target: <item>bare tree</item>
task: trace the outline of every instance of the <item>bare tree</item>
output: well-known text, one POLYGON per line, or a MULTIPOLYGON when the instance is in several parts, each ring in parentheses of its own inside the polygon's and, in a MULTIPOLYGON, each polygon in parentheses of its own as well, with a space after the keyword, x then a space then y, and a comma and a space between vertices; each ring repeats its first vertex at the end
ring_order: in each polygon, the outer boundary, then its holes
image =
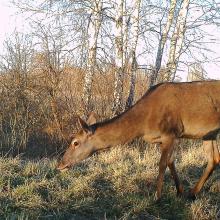
POLYGON ((169 52, 169 56, 167 64, 167 68, 166 81, 174 80, 178 64, 179 59, 182 51, 183 43, 185 35, 186 27, 186 22, 189 6, 190 0, 183 0, 180 11, 179 12, 175 26, 175 27, 171 40, 169 52))
POLYGON ((152 73, 150 80, 150 85, 151 87, 155 83, 158 76, 158 73, 161 67, 162 58, 164 50, 165 45, 167 41, 168 35, 171 27, 173 23, 175 13, 177 2, 177 0, 171 0, 170 2, 170 6, 168 15, 167 19, 166 24, 161 34, 160 35, 159 44, 158 46, 156 60, 155 64, 155 68, 153 72, 152 73))
POLYGON ((0 92, 0 119, 0 138, 1 140, 0 145, 11 148, 12 152, 16 149, 19 150, 26 148, 31 129, 32 123, 34 123, 33 118, 31 118, 31 108, 29 98, 27 95, 27 89, 29 86, 28 74, 31 68, 33 56, 32 40, 30 36, 18 33, 19 32, 15 31, 10 39, 7 39, 4 44, 5 52, 4 56, 1 57, 0 68, 2 72, 7 74, 6 78, 2 77, 0 83, 1 87, 0 92), (10 101, 6 100, 9 99, 10 101))
POLYGON ((62 27, 58 19, 53 26, 49 25, 44 25, 40 22, 36 22, 32 25, 35 26, 35 33, 31 33, 37 38, 37 45, 41 48, 39 52, 42 56, 41 64, 37 63, 37 68, 40 69, 43 74, 45 80, 44 85, 40 85, 40 88, 46 92, 49 101, 48 105, 50 106, 53 120, 59 139, 63 139, 63 129, 61 125, 61 115, 58 109, 58 99, 60 92, 60 85, 62 78, 63 72, 68 62, 69 55, 66 52, 66 47, 68 44, 65 38, 62 27))
POLYGON ((88 72, 87 70, 85 76, 84 91, 84 95, 83 99, 85 107, 89 112, 91 109, 91 93, 93 77, 96 65, 97 44, 99 35, 99 33, 102 21, 102 4, 103 6, 102 0, 94 0, 96 1, 92 1, 90 18, 88 30, 88 63, 87 68, 88 66, 88 72))
POLYGON ((202 66, 202 64, 200 63, 193 63, 195 64, 191 64, 188 68, 188 70, 187 81, 191 81, 204 80, 207 78, 207 74, 202 66))
POLYGON ((116 51, 115 58, 115 69, 116 67, 115 76, 115 84, 114 93, 113 97, 114 97, 112 109, 113 114, 117 114, 121 112, 123 108, 122 100, 123 88, 124 68, 124 61, 123 56, 124 58, 123 52, 124 54, 123 47, 123 29, 124 9, 124 0, 119 0, 121 1, 115 2, 116 17, 115 20, 115 47, 116 51))
MULTIPOLYGON (((22 12, 29 12, 33 13, 32 20, 42 18, 34 14, 43 14, 42 24, 57 20, 57 17, 62 17, 62 26, 65 37, 69 42, 67 50, 71 53, 71 62, 72 66, 78 66, 87 71, 85 77, 84 94, 82 97, 85 104, 85 108, 93 106, 89 103, 91 99, 92 81, 94 72, 97 67, 101 70, 106 71, 105 67, 115 66, 114 97, 112 108, 113 112, 120 112, 123 108, 122 96, 125 67, 128 62, 128 57, 130 57, 129 62, 134 70, 136 62, 132 62, 130 48, 134 38, 127 35, 136 32, 131 30, 133 21, 129 11, 129 5, 134 5, 136 1, 116 0, 107 1, 95 0, 79 0, 75 1, 67 0, 56 1, 46 0, 41 4, 30 0, 13 0, 22 12)), ((164 54, 169 52, 169 58, 167 62, 167 73, 164 80, 173 80, 176 75, 177 66, 182 67, 186 57, 191 57, 190 63, 192 63, 199 57, 194 55, 199 51, 203 51, 204 55, 202 60, 208 60, 207 49, 204 45, 206 33, 203 27, 210 24, 219 24, 219 5, 217 0, 208 1, 196 0, 172 0, 168 1, 154 0, 151 1, 143 0, 140 9, 140 25, 139 38, 137 46, 138 58, 145 59, 148 65, 155 61, 150 58, 156 53, 155 69, 150 79, 150 85, 154 84, 161 68, 161 64, 164 54), (159 45, 155 46, 157 37, 159 32, 159 45), (165 50, 167 45, 169 47, 168 51, 165 50), (184 60, 179 57, 183 54, 184 60), (188 17, 188 10, 190 14, 188 17)), ((135 74, 131 74, 131 85, 129 93, 129 97, 131 97, 134 89, 135 74)))
POLYGON ((131 38, 129 43, 131 46, 130 45, 129 58, 129 64, 131 67, 131 77, 130 81, 129 94, 127 99, 125 108, 127 109, 128 108, 132 105, 134 98, 135 87, 136 77, 137 65, 136 54, 136 50, 138 41, 139 33, 139 29, 140 15, 139 17, 140 10, 141 0, 137 0, 133 1, 133 13, 131 13, 130 24, 131 22, 130 34, 131 32, 131 38))

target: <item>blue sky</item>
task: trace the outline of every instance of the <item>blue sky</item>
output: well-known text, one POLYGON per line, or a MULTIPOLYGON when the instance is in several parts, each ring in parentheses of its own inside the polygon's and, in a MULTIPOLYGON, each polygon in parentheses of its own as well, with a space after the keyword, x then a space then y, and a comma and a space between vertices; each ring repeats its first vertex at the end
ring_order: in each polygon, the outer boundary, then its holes
MULTIPOLYGON (((0 54, 2 51, 3 47, 3 43, 7 36, 8 38, 15 28, 19 31, 20 31, 24 30, 25 26, 24 24, 26 23, 21 14, 16 15, 16 11, 14 7, 9 7, 9 1, 7 0, 0 0, 0 54)), ((220 79, 220 63, 218 64, 211 63, 205 65, 205 70, 207 71, 208 75, 209 78, 218 79, 220 79)), ((216 36, 219 40, 219 43, 217 44, 210 45, 210 49, 211 49, 215 52, 212 57, 220 57, 220 31, 216 30, 216 36)), ((181 75, 182 79, 185 80, 186 78, 187 73, 183 71, 184 72, 178 74, 181 75)))

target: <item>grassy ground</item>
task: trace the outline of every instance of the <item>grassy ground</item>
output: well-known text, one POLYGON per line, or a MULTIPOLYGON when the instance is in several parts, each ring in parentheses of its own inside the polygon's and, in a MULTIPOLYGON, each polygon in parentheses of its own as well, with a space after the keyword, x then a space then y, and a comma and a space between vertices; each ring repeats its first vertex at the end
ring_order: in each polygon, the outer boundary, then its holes
MULTIPOLYGON (((156 203, 154 199, 156 183, 156 178, 158 170, 159 152, 158 148, 155 146, 144 147, 143 143, 137 141, 129 146, 119 146, 94 156, 64 173, 60 173, 55 169, 57 162, 56 160, 43 159, 39 161, 35 161, 23 160, 19 158, 0 158, 0 219, 75 219, 79 220, 92 219, 182 219, 220 219, 220 167, 217 168, 195 201, 189 201, 183 198, 177 198, 175 188, 168 170, 165 179, 165 183, 163 191, 163 198, 160 204, 156 203)), ((206 161, 203 156, 203 149, 197 144, 191 144, 187 148, 187 142, 179 149, 176 162, 180 177, 187 191, 196 182, 203 171, 206 161)))

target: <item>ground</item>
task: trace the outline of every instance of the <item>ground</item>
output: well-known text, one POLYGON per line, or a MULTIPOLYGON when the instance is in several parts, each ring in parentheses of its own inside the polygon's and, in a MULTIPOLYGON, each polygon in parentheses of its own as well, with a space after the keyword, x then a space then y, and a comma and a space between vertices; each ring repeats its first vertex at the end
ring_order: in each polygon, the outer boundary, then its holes
MULTIPOLYGON (((190 219, 220 219, 220 167, 217 167, 213 174, 205 185, 195 201, 190 201, 182 197, 177 197, 173 181, 170 177, 169 169, 167 170, 164 185, 162 199, 160 203, 155 202, 156 177, 158 172, 159 150, 156 145, 148 145, 136 139, 132 144, 115 147, 111 149, 95 155, 66 172, 62 173, 56 171, 57 159, 50 159, 46 158, 38 160, 29 160, 21 157, 11 158, 0 158, 0 219, 74 219, 78 220, 93 219, 190 219)), ((198 179, 202 173, 206 163, 202 148, 199 143, 190 142, 184 141, 177 147, 176 160, 176 164, 179 175, 183 183, 185 191, 189 190, 198 179)))

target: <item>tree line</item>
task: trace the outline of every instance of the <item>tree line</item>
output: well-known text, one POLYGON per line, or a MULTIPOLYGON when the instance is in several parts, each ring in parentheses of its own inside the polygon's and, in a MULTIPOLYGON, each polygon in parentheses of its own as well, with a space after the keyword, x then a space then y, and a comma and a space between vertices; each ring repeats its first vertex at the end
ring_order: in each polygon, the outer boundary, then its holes
MULTIPOLYGON (((162 81, 173 81, 179 79, 181 70, 185 67, 189 67, 195 64, 201 66, 206 63, 215 61, 208 45, 218 43, 219 37, 209 31, 219 27, 220 15, 220 4, 218 0, 171 0, 167 1, 161 0, 112 0, 108 1, 102 0, 42 0, 38 1, 24 0, 14 0, 10 3, 16 8, 19 15, 24 17, 27 24, 23 32, 16 31, 4 42, 4 51, 0 57, 1 85, 0 93, 5 94, 10 90, 19 98, 13 103, 16 108, 28 110, 21 117, 30 117, 30 107, 27 101, 27 88, 29 97, 34 92, 47 94, 50 100, 44 105, 49 105, 55 122, 62 129, 59 125, 60 119, 57 114, 56 98, 60 92, 60 84, 66 70, 70 67, 83 71, 83 77, 80 86, 73 85, 82 92, 80 96, 85 112, 93 110, 94 106, 92 102, 92 89, 96 80, 100 80, 100 77, 107 79, 110 70, 114 77, 110 80, 113 85, 111 111, 113 116, 128 108, 134 103, 137 81, 139 64, 143 63, 151 67, 147 74, 146 88, 162 81), (6 75, 14 79, 12 85, 1 78, 6 75), (39 87, 37 80, 43 80, 45 83, 39 87), (44 73, 44 77, 40 79, 38 72, 44 73), (28 81, 31 72, 34 80, 28 81), (123 95, 126 89, 127 96, 124 100, 123 95), (14 85, 18 85, 15 90, 14 85)), ((25 137, 21 140, 27 139, 26 133, 21 131, 28 126, 24 123, 22 128, 15 128, 25 137)), ((75 101, 75 96, 70 98, 75 101)), ((1 104, 3 109, 7 108, 1 104)))
POLYGON ((149 82, 150 86, 154 85, 157 81, 159 73, 162 67, 166 72, 163 77, 163 81, 171 81, 175 80, 177 70, 182 57, 188 57, 189 61, 185 65, 196 61, 202 62, 206 60, 208 50, 204 42, 207 38, 208 33, 203 30, 209 26, 219 25, 220 6, 218 0, 172 0, 168 1, 156 0, 113 0, 109 1, 99 0, 62 0, 58 1, 44 0, 36 2, 25 0, 19 1, 15 0, 11 3, 16 6, 19 12, 27 16, 27 20, 30 24, 32 33, 28 33, 36 44, 33 48, 46 54, 50 67, 56 71, 60 72, 64 63, 69 62, 73 65, 79 66, 87 69, 84 81, 83 99, 86 107, 89 110, 94 72, 104 68, 102 66, 111 65, 115 68, 115 81, 114 102, 112 106, 113 112, 117 113, 123 110, 122 98, 123 82, 124 75, 127 74, 126 66, 130 66, 130 85, 129 94, 125 108, 129 107, 133 102, 135 83, 135 74, 138 63, 138 57, 142 54, 152 54, 154 57, 154 63, 150 63, 153 67, 149 82), (197 51, 201 51, 200 56, 196 57, 197 51))

